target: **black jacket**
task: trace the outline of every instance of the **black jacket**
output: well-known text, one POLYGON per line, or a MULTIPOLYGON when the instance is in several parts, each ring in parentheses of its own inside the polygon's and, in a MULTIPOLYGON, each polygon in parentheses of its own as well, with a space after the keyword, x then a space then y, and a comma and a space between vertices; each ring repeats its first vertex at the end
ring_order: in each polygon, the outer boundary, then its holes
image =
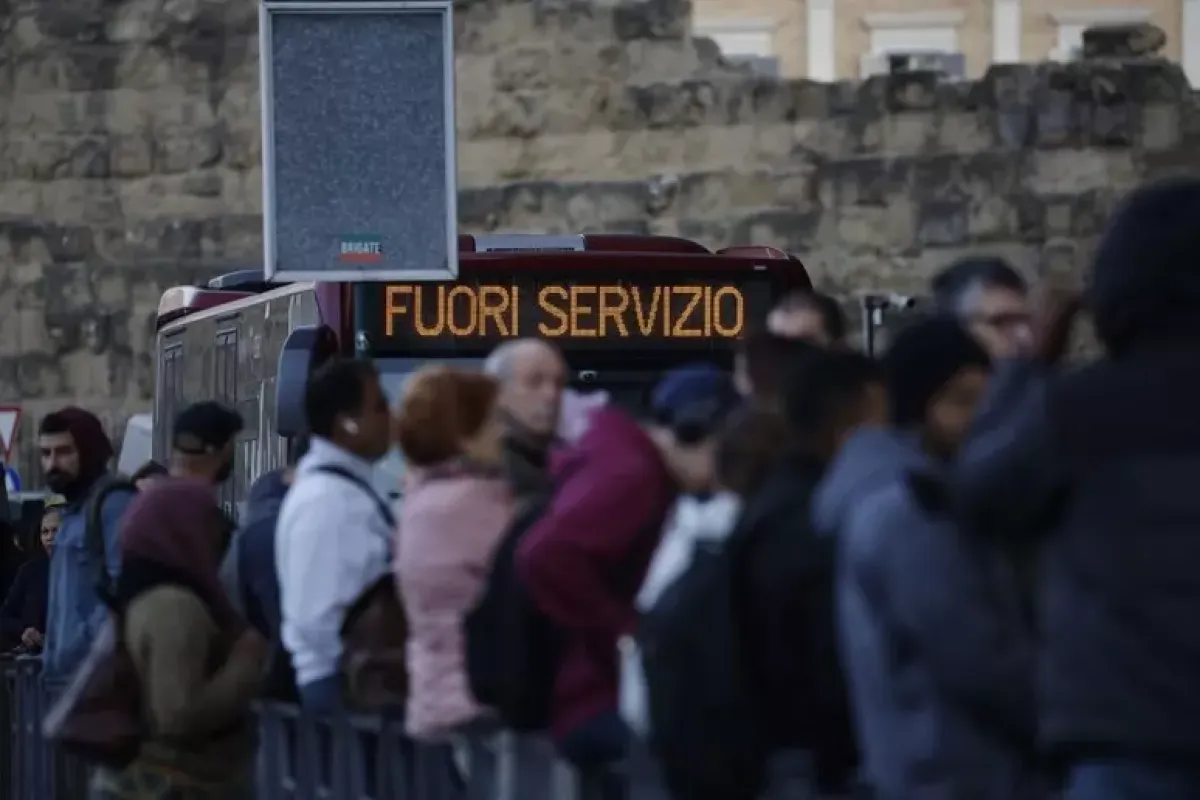
POLYGON ((1043 651, 1040 667, 1041 735, 1048 745, 1068 757, 1113 753, 1194 760, 1200 753, 1200 507, 1200 340, 1153 338, 1073 373, 1052 375, 1029 363, 1011 364, 999 372, 955 473, 957 511, 964 529, 996 537, 1041 537, 1044 542, 1039 603, 1043 651))
POLYGON ((855 776, 857 757, 847 691, 838 658, 834 606, 834 539, 816 534, 811 523, 811 499, 823 472, 823 464, 800 456, 784 459, 747 499, 743 514, 729 541, 736 579, 735 607, 755 689, 759 690, 767 735, 775 749, 804 749, 814 757, 818 781, 824 789, 842 788, 855 776))
POLYGON ((505 474, 517 502, 537 502, 553 489, 553 482, 550 472, 550 447, 537 447, 514 435, 505 438, 503 449, 503 458, 505 474))
POLYGON ((50 562, 48 557, 38 557, 23 564, 17 574, 0 609, 0 644, 7 649, 20 646, 22 633, 29 627, 45 634, 48 599, 50 562))

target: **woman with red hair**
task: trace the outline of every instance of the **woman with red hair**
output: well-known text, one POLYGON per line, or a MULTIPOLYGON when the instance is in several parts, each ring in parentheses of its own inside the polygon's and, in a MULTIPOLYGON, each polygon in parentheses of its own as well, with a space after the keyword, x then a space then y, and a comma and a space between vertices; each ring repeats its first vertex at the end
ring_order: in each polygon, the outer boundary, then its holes
POLYGON ((437 366, 419 370, 409 381, 400 402, 395 434, 410 473, 399 519, 395 563, 396 581, 409 618, 407 662, 411 682, 406 719, 409 734, 421 740, 440 740, 479 717, 482 711, 470 692, 464 661, 463 618, 479 597, 495 549, 512 521, 513 501, 501 469, 503 425, 494 405, 499 386, 492 378, 481 374, 437 366))

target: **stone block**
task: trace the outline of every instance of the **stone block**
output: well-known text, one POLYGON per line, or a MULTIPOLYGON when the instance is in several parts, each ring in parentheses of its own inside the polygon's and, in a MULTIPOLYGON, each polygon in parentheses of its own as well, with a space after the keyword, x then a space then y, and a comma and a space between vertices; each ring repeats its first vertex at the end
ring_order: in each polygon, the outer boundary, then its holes
POLYGON ((969 210, 965 200, 952 200, 948 201, 930 201, 919 204, 917 240, 921 247, 949 246, 966 244, 969 236, 969 210))
POLYGON ((885 207, 897 196, 912 193, 914 165, 912 161, 901 159, 860 158, 829 162, 824 170, 832 186, 832 203, 839 207, 885 207))
POLYGON ((166 175, 189 172, 217 164, 221 157, 221 133, 214 127, 191 129, 179 129, 169 132, 163 132, 154 137, 155 146, 153 154, 154 169, 157 173, 166 175))
POLYGON ((1097 25, 1084 30, 1082 38, 1082 55, 1084 59, 1125 59, 1152 56, 1165 46, 1167 37, 1162 29, 1150 24, 1134 24, 1132 25, 1097 25))
POLYGON ((784 210, 762 210, 735 220, 730 231, 730 244, 750 242, 777 247, 790 252, 804 252, 813 248, 822 225, 823 215, 819 212, 798 213, 784 210))
POLYGON ((1131 152, 1118 150, 1106 151, 1093 149, 1084 151, 1056 150, 1033 152, 1024 163, 1024 171, 1022 182, 1024 186, 1038 193, 1068 193, 1075 194, 1107 188, 1119 191, 1131 190, 1139 181, 1139 170, 1131 152))
POLYGON ((911 198, 898 194, 891 204, 874 206, 842 206, 832 213, 834 225, 822 231, 822 243, 842 247, 852 252, 910 253, 921 248, 917 237, 919 221, 919 210, 911 198))
POLYGON ((691 4, 690 0, 623 0, 615 8, 613 13, 614 31, 617 39, 621 41, 652 39, 681 39, 689 35, 691 4))
POLYGON ((889 111, 895 113, 933 110, 939 103, 939 88, 944 79, 939 73, 918 71, 888 75, 881 78, 872 78, 867 81, 868 85, 875 81, 881 83, 884 97, 884 107, 889 111))

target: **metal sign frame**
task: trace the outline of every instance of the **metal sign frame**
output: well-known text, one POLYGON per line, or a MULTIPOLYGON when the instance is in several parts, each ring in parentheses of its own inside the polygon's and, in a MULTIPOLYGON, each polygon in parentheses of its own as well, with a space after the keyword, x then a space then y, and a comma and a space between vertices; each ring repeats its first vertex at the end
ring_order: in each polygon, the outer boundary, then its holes
POLYGON ((384 0, 340 2, 336 0, 262 0, 259 6, 262 167, 263 267, 265 280, 281 283, 310 281, 351 282, 430 281, 456 280, 459 273, 457 193, 455 57, 453 11, 453 0, 384 0), (442 17, 444 63, 443 67, 446 194, 446 269, 440 272, 400 269, 376 272, 348 270, 311 271, 278 269, 275 241, 276 230, 274 112, 274 81, 272 61, 272 17, 277 14, 312 15, 379 14, 427 14, 437 11, 442 17))

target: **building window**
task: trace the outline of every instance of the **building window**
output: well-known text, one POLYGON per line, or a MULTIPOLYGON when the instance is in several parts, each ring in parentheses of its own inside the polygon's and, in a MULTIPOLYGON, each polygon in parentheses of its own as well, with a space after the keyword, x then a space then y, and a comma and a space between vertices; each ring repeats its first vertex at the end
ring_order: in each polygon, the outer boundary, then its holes
POLYGON ((1052 60, 1065 61, 1075 60, 1080 57, 1082 50, 1083 34, 1088 28, 1099 25, 1115 25, 1138 24, 1150 21, 1151 13, 1149 9, 1135 6, 1085 9, 1077 9, 1051 12, 1050 16, 1057 29, 1056 45, 1048 55, 1052 60))
POLYGON ((777 77, 779 73, 779 60, 775 54, 774 41, 774 22, 764 19, 730 19, 721 20, 697 21, 694 26, 694 35, 712 39, 718 46, 723 56, 731 63, 748 66, 757 74, 777 77))
POLYGON ((870 51, 861 57, 861 72, 863 77, 889 72, 896 63, 896 56, 925 56, 928 63, 922 63, 921 68, 941 68, 952 77, 962 78, 963 65, 959 43, 959 30, 965 18, 963 11, 953 10, 934 11, 884 12, 865 14, 862 21, 870 34, 870 51))

